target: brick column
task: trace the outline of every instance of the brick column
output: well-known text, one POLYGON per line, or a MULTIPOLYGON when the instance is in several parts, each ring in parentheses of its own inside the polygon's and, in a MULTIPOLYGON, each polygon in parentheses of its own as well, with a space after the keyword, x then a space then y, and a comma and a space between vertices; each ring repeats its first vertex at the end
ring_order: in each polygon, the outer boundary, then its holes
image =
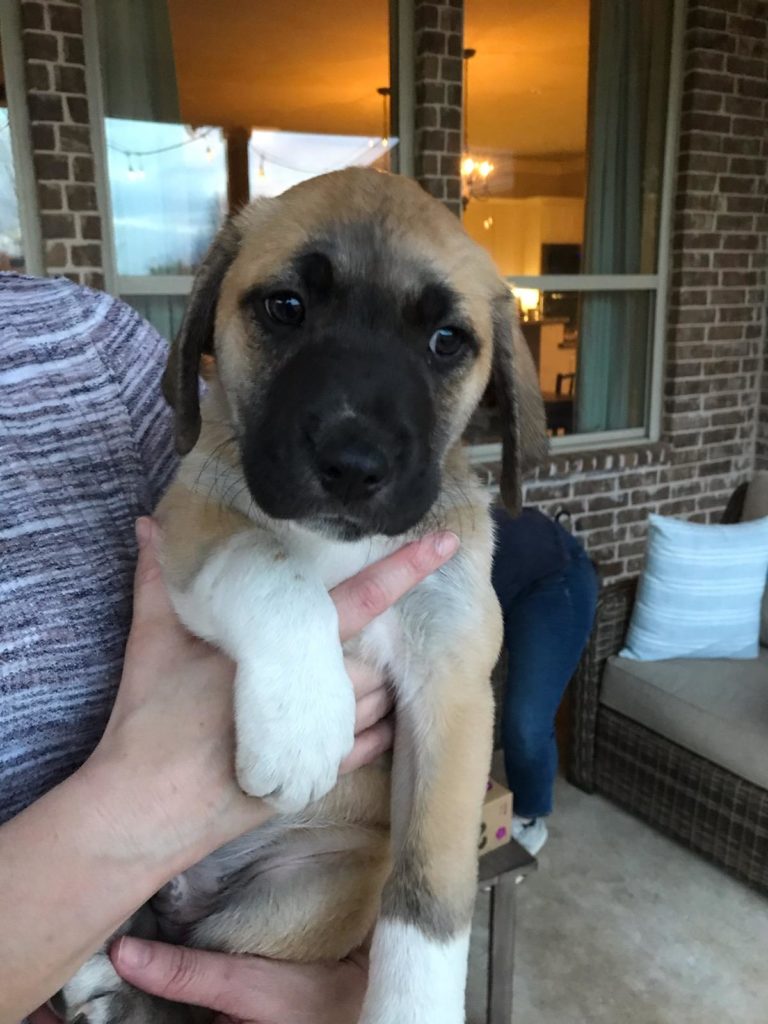
POLYGON ((103 288, 102 224, 97 202, 86 90, 82 14, 79 0, 21 0, 22 41, 32 148, 36 176, 45 267, 49 274, 62 274, 77 282, 103 288))
POLYGON ((671 259, 674 270, 670 297, 665 432, 672 444, 670 479, 697 478, 709 493, 695 502, 697 512, 722 507, 731 487, 752 468, 758 411, 767 412, 759 399, 759 379, 765 333, 768 146, 768 3, 764 0, 690 0, 688 9, 677 196, 671 259))
POLYGON ((459 216, 461 211, 461 191, 460 164, 462 148, 462 92, 463 0, 439 0, 435 2, 415 0, 415 177, 429 193, 442 200, 459 216))

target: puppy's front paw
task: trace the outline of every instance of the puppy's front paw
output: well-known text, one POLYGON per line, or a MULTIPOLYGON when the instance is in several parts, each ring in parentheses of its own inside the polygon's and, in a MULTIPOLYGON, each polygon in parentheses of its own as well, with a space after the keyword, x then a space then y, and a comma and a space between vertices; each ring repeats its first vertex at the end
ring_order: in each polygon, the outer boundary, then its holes
POLYGON ((109 1024, 115 1019, 114 1004, 120 990, 126 986, 114 969, 106 953, 97 953, 81 967, 77 973, 50 1001, 52 1007, 59 1016, 68 1024, 109 1024))
POLYGON ((295 813, 324 796, 336 783, 341 762, 352 749, 354 738, 355 701, 351 682, 341 664, 330 671, 318 665, 317 678, 290 679, 282 691, 274 691, 275 706, 248 707, 240 696, 263 686, 263 674, 251 688, 246 681, 238 679, 237 736, 236 771, 239 784, 247 794, 263 798, 280 814, 295 813))

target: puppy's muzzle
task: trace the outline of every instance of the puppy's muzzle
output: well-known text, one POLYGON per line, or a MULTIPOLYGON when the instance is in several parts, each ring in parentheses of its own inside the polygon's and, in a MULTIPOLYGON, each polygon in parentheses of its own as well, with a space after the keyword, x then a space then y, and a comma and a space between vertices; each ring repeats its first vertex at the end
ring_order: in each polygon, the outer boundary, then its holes
POLYGON ((247 485, 258 505, 273 518, 299 520, 348 539, 380 533, 396 536, 418 521, 435 500, 440 473, 432 444, 435 411, 427 377, 417 358, 406 350, 387 349, 364 336, 356 346, 330 342, 308 345, 290 356, 273 377, 261 401, 253 405, 240 446, 247 485))
POLYGON ((325 431, 321 440, 310 437, 310 444, 317 478, 324 491, 343 505, 364 501, 371 498, 385 487, 392 475, 392 465, 382 445, 363 437, 360 423, 347 421, 342 425, 325 431))

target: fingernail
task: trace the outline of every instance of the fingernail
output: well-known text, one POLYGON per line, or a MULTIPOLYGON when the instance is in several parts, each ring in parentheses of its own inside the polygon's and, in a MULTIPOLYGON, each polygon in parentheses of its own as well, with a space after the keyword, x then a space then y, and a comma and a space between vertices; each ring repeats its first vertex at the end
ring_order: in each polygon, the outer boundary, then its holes
POLYGON ((150 963, 152 956, 151 947, 149 943, 130 937, 121 937, 115 945, 113 956, 117 968, 140 969, 145 967, 150 963))
POLYGON ((138 518, 135 522, 135 530, 137 541, 140 547, 144 547, 150 541, 152 534, 152 527, 150 519, 146 516, 138 518))
POLYGON ((433 535, 432 542, 434 549, 438 556, 443 557, 450 557, 457 551, 460 545, 460 540, 457 534, 450 531, 446 531, 433 535))

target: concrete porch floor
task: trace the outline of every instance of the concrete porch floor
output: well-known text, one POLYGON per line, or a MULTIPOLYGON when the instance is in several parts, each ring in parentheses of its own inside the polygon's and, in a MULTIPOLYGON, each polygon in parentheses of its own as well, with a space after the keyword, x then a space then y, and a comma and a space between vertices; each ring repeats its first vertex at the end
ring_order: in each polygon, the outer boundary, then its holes
MULTIPOLYGON (((514 1024, 768 1024, 768 901, 599 796, 588 795, 559 779, 555 812, 550 821, 550 840, 540 855, 539 869, 518 888, 514 1024)), ((482 956, 472 955, 470 968, 469 1023, 482 1024, 478 1009, 484 969, 482 956)), ((476 913, 477 950, 483 949, 484 905, 476 913)))

